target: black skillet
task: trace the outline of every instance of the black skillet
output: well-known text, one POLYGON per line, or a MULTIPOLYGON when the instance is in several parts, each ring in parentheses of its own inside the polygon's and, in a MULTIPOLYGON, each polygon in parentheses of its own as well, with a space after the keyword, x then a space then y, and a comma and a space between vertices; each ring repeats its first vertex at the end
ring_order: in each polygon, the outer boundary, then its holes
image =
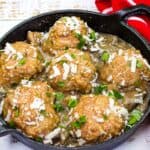
MULTIPOLYGON (((150 64, 150 47, 143 37, 130 27, 123 22, 125 21, 127 17, 138 14, 143 14, 150 15, 150 7, 142 6, 144 5, 140 5, 131 8, 120 11, 112 15, 104 15, 97 13, 88 11, 78 10, 68 10, 56 11, 43 14, 40 15, 29 19, 21 23, 12 29, 7 33, 0 39, 0 49, 3 48, 6 42, 13 42, 21 40, 25 40, 26 38, 27 31, 31 30, 32 31, 48 31, 49 27, 52 26, 57 19, 63 16, 72 16, 72 15, 81 17, 83 20, 87 22, 89 26, 96 30, 98 32, 102 32, 107 33, 114 34, 120 37, 131 44, 138 49, 140 49, 142 54, 149 62, 150 64)), ((28 138, 20 132, 15 129, 10 129, 7 125, 3 120, 1 117, 1 120, 2 125, 0 128, 0 136, 4 136, 5 135, 10 134, 21 142, 36 150, 66 150, 70 149, 75 150, 75 149, 82 150, 106 150, 111 149, 117 146, 123 142, 137 130, 141 124, 150 113, 150 102, 148 108, 145 112, 141 120, 131 129, 127 131, 121 135, 117 137, 107 141, 101 144, 96 144, 84 146, 76 148, 56 147, 58 146, 45 145, 28 138)))

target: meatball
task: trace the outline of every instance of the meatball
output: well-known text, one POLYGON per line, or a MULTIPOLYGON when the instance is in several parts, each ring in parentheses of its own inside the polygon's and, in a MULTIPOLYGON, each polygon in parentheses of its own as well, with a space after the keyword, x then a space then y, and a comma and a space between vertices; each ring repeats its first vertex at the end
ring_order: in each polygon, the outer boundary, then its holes
POLYGON ((33 138, 42 137, 46 135, 51 131, 58 125, 59 119, 54 109, 53 110, 53 105, 54 97, 52 88, 45 82, 37 81, 22 80, 22 85, 18 86, 16 89, 10 90, 9 90, 5 99, 4 98, 3 112, 3 116, 8 124, 12 125, 12 124, 23 131, 24 133, 33 138))
POLYGON ((51 53, 51 54, 55 54, 56 50, 63 50, 69 48, 77 48, 78 45, 80 41, 79 42, 79 37, 76 35, 82 36, 87 34, 87 26, 80 18, 76 17, 72 16, 74 17, 63 17, 61 18, 57 21, 56 22, 52 28, 50 28, 49 34, 47 39, 43 42, 43 46, 42 47, 44 51, 47 51, 51 53))
POLYGON ((27 35, 27 39, 29 42, 30 43, 35 46, 41 46, 42 41, 44 37, 44 34, 41 32, 34 32, 28 31, 27 35))
POLYGON ((71 114, 71 119, 73 120, 72 125, 74 128, 75 132, 74 132, 76 136, 82 138, 88 142, 93 141, 99 140, 101 142, 105 141, 113 137, 121 134, 122 129, 123 129, 125 124, 125 120, 126 120, 128 115, 128 111, 125 108, 118 105, 116 103, 113 99, 103 95, 85 95, 81 96, 80 101, 71 114), (83 125, 80 128, 79 130, 79 125, 83 125), (84 115, 85 119, 82 119, 84 115))
POLYGON ((47 71, 48 75, 48 79, 52 87, 57 90, 62 91, 79 91, 87 93, 88 92, 91 90, 91 82, 93 79, 95 75, 95 67, 92 62, 89 53, 74 49, 68 49, 68 50, 63 52, 55 57, 54 58, 51 62, 50 66, 47 68, 49 68, 47 71))
POLYGON ((9 85, 11 84, 20 82, 21 79, 28 79, 37 73, 42 71, 42 65, 43 59, 39 51, 34 47, 24 42, 18 42, 11 44, 7 43, 3 53, 1 53, 0 58, 0 75, 1 73, 0 84, 2 86, 9 85))
POLYGON ((136 86, 136 83, 141 81, 144 80, 150 80, 150 68, 147 63, 145 59, 143 58, 142 57, 139 51, 136 51, 131 49, 129 50, 119 50, 118 53, 114 53, 110 54, 106 52, 103 53, 101 58, 104 60, 104 63, 100 69, 99 68, 100 80, 102 80, 102 81, 110 84, 114 84, 117 87, 127 87, 136 86))

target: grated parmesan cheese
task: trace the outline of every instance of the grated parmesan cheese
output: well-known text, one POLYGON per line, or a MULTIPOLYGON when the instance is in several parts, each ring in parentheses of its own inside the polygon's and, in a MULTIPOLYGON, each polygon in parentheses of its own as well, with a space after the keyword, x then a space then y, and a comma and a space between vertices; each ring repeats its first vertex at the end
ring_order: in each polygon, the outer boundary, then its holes
POLYGON ((80 138, 81 139, 77 139, 79 145, 81 146, 87 142, 85 140, 80 138))
POLYGON ((131 60, 131 72, 133 72, 133 74, 136 70, 136 61, 137 61, 135 57, 132 57, 131 60))
POLYGON ((77 32, 81 32, 79 30, 80 24, 79 19, 78 21, 77 17, 73 16, 71 17, 66 17, 66 22, 65 23, 66 27, 68 27, 72 32, 72 30, 76 30, 77 32))
POLYGON ((31 87, 32 85, 32 81, 26 80, 21 80, 21 84, 25 87, 31 87))
POLYGON ((11 113, 11 111, 9 109, 7 115, 4 120, 7 122, 10 121, 11 113))
POLYGON ((37 125, 36 124, 36 122, 32 121, 26 121, 25 124, 31 126, 37 125))
POLYGON ((109 56, 108 63, 111 63, 115 57, 115 53, 113 53, 109 56))
POLYGON ((68 76, 70 70, 70 66, 66 63, 63 63, 63 67, 64 71, 63 76, 63 80, 66 80, 68 76))
POLYGON ((102 118, 96 117, 98 116, 93 116, 93 118, 96 122, 101 123, 105 122, 104 121, 104 119, 102 118))
POLYGON ((81 130, 79 129, 75 131, 75 134, 77 138, 81 137, 81 130))
POLYGON ((73 74, 77 73, 77 65, 72 63, 70 64, 71 72, 71 73, 75 73, 73 74))
POLYGON ((52 79, 58 76, 59 74, 60 76, 60 70, 56 67, 58 66, 54 66, 52 67, 54 72, 53 74, 48 77, 51 79, 52 79))
POLYGON ((109 75, 107 79, 107 80, 109 83, 112 79, 112 75, 109 75))
POLYGON ((60 128, 57 128, 53 130, 53 131, 46 135, 43 142, 45 143, 43 144, 49 144, 47 143, 53 144, 53 143, 52 139, 56 137, 60 134, 61 130, 60 128))
POLYGON ((33 109, 38 109, 40 111, 41 110, 45 110, 45 105, 43 100, 37 97, 35 97, 33 101, 30 105, 30 108, 33 109))

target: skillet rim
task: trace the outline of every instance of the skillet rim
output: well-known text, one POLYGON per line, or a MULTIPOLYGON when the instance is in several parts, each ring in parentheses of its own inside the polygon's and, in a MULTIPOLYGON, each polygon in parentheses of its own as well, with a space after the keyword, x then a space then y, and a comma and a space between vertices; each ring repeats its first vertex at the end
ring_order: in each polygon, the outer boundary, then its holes
MULTIPOLYGON (((34 148, 39 145, 45 147, 42 149, 61 150, 68 150, 70 149, 75 150, 96 149, 94 150, 103 149, 109 149, 117 146, 123 142, 136 131, 137 127, 138 129, 149 113, 150 115, 150 107, 144 112, 144 114, 141 119, 134 127, 127 131, 116 137, 106 141, 106 142, 88 145, 84 145, 79 147, 75 147, 69 148, 71 147, 67 147, 61 146, 63 147, 51 145, 46 145, 42 143, 40 143, 23 135, 23 133, 17 131, 16 129, 10 132, 11 135, 16 138, 21 142, 33 148, 34 148), (36 143, 36 146, 32 146, 35 145, 36 143)), ((36 16, 28 18, 18 24, 12 28, 7 32, 0 38, 0 48, 2 47, 1 44, 11 33, 16 31, 15 30, 28 23, 45 16, 50 16, 56 14, 63 14, 65 13, 66 15, 72 13, 77 15, 82 13, 83 14, 90 15, 94 15, 104 17, 114 17, 114 16, 118 18, 118 23, 122 26, 129 30, 138 37, 145 46, 149 52, 150 54, 150 48, 148 44, 142 36, 136 31, 132 28, 128 26, 121 20, 120 15, 121 11, 118 12, 114 14, 108 15, 101 14, 97 12, 85 10, 75 9, 66 9, 64 10, 57 10, 40 14, 36 16)), ((5 130, 10 129, 6 127, 5 130)), ((150 102, 149 101, 149 106, 150 106, 150 102)))

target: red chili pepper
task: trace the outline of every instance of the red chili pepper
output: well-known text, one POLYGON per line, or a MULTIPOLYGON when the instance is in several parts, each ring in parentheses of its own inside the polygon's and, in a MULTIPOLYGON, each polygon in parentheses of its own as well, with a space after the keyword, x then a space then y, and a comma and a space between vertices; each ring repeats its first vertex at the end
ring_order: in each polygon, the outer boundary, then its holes
MULTIPOLYGON (((144 4, 150 6, 150 0, 96 0, 95 2, 98 9, 101 13, 106 14, 110 14, 119 10, 129 7, 134 6, 138 4, 144 4)), ((133 16, 128 18, 127 23, 129 25, 135 29, 142 35, 150 42, 150 18, 147 16, 139 15, 141 16, 133 16)))

